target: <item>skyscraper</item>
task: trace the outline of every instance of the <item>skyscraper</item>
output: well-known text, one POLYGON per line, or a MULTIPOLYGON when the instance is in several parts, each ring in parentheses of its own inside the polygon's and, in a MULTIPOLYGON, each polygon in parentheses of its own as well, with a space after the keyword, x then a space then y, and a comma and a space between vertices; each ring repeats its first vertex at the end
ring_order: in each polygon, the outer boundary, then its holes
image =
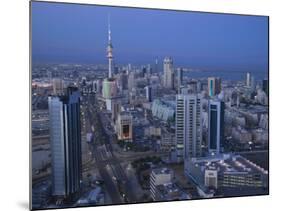
POLYGON ((152 69, 150 64, 148 64, 146 70, 147 68, 147 73, 146 71, 147 76, 150 76, 152 73, 152 69))
POLYGON ((262 83, 262 89, 268 96, 269 92, 269 88, 268 79, 264 79, 262 83))
POLYGON ((50 137, 52 157, 52 195, 59 197, 67 197, 79 191, 80 187, 80 183, 82 176, 81 165, 82 167, 81 154, 81 137, 80 114, 80 94, 77 88, 73 87, 69 87, 65 96, 52 96, 48 98, 50 122, 50 137))
POLYGON ((220 93, 221 89, 221 80, 220 78, 210 77, 208 79, 208 94, 211 98, 212 97, 220 93))
POLYGON ((53 90, 53 94, 56 95, 62 95, 64 91, 64 82, 63 80, 58 78, 54 78, 52 81, 53 90))
POLYGON ((158 58, 156 58, 155 61, 155 67, 154 70, 155 68, 154 72, 157 73, 158 73, 158 58))
POLYGON ((202 130, 202 125, 201 121, 202 109, 201 97, 197 95, 194 94, 190 95, 177 95, 176 100, 177 105, 176 106, 176 143, 177 159, 179 163, 183 158, 188 159, 192 157, 197 157, 201 155, 202 130))
POLYGON ((187 95, 185 101, 186 101, 185 110, 185 116, 186 114, 185 121, 185 133, 184 152, 184 156, 185 160, 186 160, 193 157, 200 157, 201 155, 202 132, 202 106, 201 97, 195 94, 191 94, 193 95, 187 95))
POLYGON ((224 102, 216 100, 210 100, 209 102, 208 109, 208 113, 209 119, 208 117, 209 122, 208 127, 208 146, 209 152, 218 154, 223 150, 221 150, 224 143, 224 102))
POLYGON ((252 86, 250 85, 251 83, 251 73, 247 72, 246 75, 246 86, 248 87, 252 86))
POLYGON ((178 94, 180 94, 180 89, 182 85, 183 75, 183 69, 182 68, 178 68, 177 71, 177 79, 178 85, 177 83, 178 87, 178 94))
POLYGON ((174 78, 173 65, 173 61, 171 57, 165 57, 164 62, 164 85, 165 87, 170 89, 174 89, 174 78))
POLYGON ((185 137, 185 99, 185 95, 177 95, 176 98, 176 143, 177 161, 179 162, 183 161, 183 153, 185 137))
POLYGON ((129 73, 128 80, 128 89, 131 93, 132 90, 135 86, 135 74, 133 71, 129 73))
POLYGON ((251 88, 252 91, 255 90, 256 86, 255 78, 251 73, 247 72, 246 77, 246 86, 250 88, 251 88))
POLYGON ((146 86, 145 88, 146 98, 148 102, 152 102, 152 90, 151 86, 146 86))
POLYGON ((251 82, 250 86, 252 91, 254 91, 256 88, 256 83, 255 78, 253 75, 251 78, 251 82))

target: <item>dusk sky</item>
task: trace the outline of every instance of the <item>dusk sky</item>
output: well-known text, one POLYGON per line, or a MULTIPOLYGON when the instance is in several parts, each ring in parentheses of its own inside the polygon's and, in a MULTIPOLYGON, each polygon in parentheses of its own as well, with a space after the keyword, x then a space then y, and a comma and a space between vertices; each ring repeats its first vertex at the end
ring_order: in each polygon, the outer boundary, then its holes
POLYGON ((80 63, 107 64, 106 56, 108 15, 110 12, 114 60, 117 65, 129 63, 136 64, 144 64, 153 63, 158 56, 160 63, 165 56, 172 56, 175 64, 190 67, 217 69, 227 69, 245 71, 267 71, 268 61, 268 17, 217 14, 140 9, 71 4, 53 3, 32 2, 32 54, 33 62, 59 63, 80 63))

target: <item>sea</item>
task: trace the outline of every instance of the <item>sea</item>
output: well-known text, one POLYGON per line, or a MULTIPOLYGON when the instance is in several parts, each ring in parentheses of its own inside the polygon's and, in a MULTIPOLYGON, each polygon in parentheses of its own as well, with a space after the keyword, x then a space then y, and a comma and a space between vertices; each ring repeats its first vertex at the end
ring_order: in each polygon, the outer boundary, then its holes
MULTIPOLYGON (((194 70, 189 71, 184 71, 183 75, 185 77, 197 79, 201 78, 214 77, 219 77, 224 80, 239 81, 246 80, 246 71, 230 71, 222 70, 218 71, 210 70, 194 70)), ((268 72, 261 72, 257 71, 255 72, 250 72, 253 77, 254 75, 255 80, 257 81, 261 81, 264 79, 269 79, 268 72)))

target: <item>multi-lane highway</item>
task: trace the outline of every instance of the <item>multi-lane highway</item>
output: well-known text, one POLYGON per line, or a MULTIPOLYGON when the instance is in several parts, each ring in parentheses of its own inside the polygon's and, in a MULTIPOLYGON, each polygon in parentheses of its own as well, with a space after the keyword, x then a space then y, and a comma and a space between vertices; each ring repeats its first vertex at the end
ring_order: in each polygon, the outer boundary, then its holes
POLYGON ((126 173, 121 165, 121 161, 114 155, 111 140, 112 138, 110 134, 107 134, 102 123, 101 119, 100 112, 93 96, 85 96, 88 101, 87 112, 87 117, 89 121, 95 128, 94 135, 94 142, 92 142, 92 155, 96 161, 95 164, 97 167, 103 180, 104 180, 107 191, 111 197, 112 203, 117 204, 129 202, 136 202, 137 200, 135 196, 134 189, 131 184, 127 177, 126 173), (120 185, 121 183, 124 190, 120 191, 120 185), (122 191, 122 197, 120 194, 122 191))

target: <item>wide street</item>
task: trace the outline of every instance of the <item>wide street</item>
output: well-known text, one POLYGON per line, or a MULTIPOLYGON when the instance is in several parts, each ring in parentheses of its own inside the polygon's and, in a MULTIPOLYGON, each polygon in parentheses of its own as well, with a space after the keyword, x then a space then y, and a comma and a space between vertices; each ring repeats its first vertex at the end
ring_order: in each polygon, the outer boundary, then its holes
POLYGON ((94 132, 92 144, 92 155, 95 160, 95 165, 98 169, 102 178, 104 181, 106 189, 110 196, 112 201, 112 203, 116 204, 130 202, 136 202, 137 200, 135 196, 134 189, 131 184, 127 177, 126 173, 121 165, 121 161, 114 155, 113 150, 111 139, 112 137, 105 132, 104 126, 100 118, 100 112, 96 103, 94 96, 84 96, 88 102, 86 117, 94 128, 94 132), (120 192, 123 192, 121 197, 120 192))

